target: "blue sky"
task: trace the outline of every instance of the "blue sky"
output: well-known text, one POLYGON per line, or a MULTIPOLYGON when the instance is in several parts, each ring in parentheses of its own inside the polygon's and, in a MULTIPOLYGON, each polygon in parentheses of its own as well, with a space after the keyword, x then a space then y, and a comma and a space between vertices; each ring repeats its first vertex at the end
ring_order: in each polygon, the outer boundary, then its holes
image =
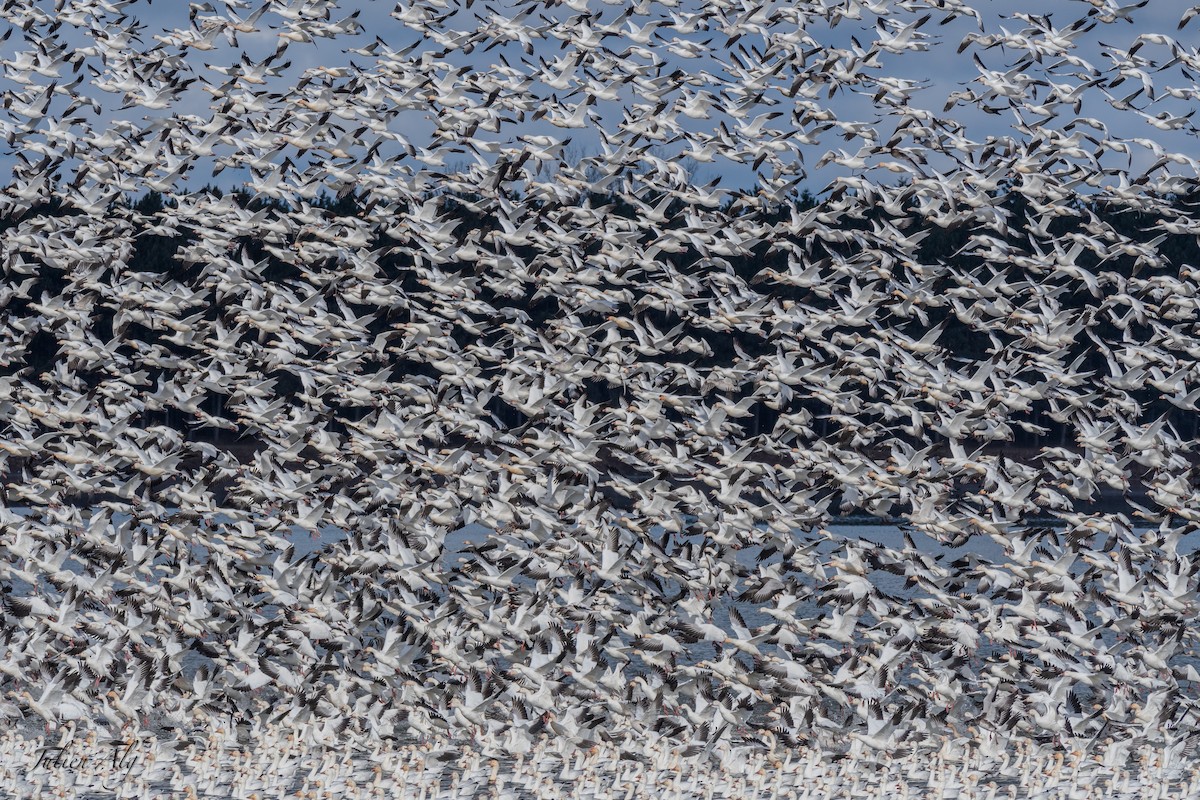
MULTIPOLYGON (((546 9, 542 5, 476 1, 472 3, 341 2, 329 21, 352 17, 361 27, 359 34, 290 42, 273 66, 289 65, 262 88, 280 96, 269 100, 277 125, 284 126, 288 104, 301 96, 294 87, 323 68, 335 71, 331 84, 344 87, 350 79, 335 74, 338 68, 380 69, 376 56, 350 51, 372 47, 377 36, 395 51, 412 46, 409 58, 426 52, 433 75, 442 80, 461 68, 466 76, 493 75, 508 69, 535 73, 539 62, 551 62, 572 50, 540 30, 575 17, 584 9, 594 14, 593 29, 617 23, 628 36, 606 38, 603 45, 616 53, 638 43, 663 61, 662 73, 680 70, 700 88, 708 75, 711 92, 730 79, 730 63, 751 63, 764 46, 761 36, 748 32, 728 47, 729 37, 716 29, 683 34, 666 27, 644 28, 653 19, 683 19, 702 5, 681 2, 644 4, 646 13, 627 14, 630 5, 580 0, 546 9), (531 38, 531 53, 518 40, 489 49, 485 42, 441 54, 491 17, 513 19, 531 38), (422 12, 446 14, 441 41, 413 29, 411 20, 422 12), (708 43, 698 57, 683 57, 688 45, 708 43)), ((172 30, 189 34, 188 3, 132 2, 121 10, 142 23, 139 50, 183 55, 183 74, 197 78, 166 108, 122 107, 126 98, 95 86, 111 75, 97 57, 87 58, 78 92, 97 101, 100 110, 80 109, 94 133, 123 124, 142 128, 171 114, 206 121, 242 89, 235 86, 222 98, 212 93, 226 78, 213 67, 234 67, 245 57, 256 64, 274 53, 290 28, 287 16, 301 3, 272 2, 258 20, 256 33, 237 33, 237 47, 218 34, 211 50, 183 49, 172 41, 172 30)), ((975 20, 964 15, 943 26, 935 18, 923 28, 928 50, 881 54, 873 74, 917 84, 909 104, 963 124, 965 137, 982 143, 990 137, 1029 137, 1015 129, 1012 113, 987 114, 966 103, 943 112, 948 95, 966 89, 979 89, 980 66, 1004 72, 1015 56, 1011 48, 972 45, 957 53, 964 36, 977 31, 975 20)), ((511 145, 518 136, 546 136, 570 140, 567 151, 573 159, 602 153, 599 129, 612 130, 629 108, 644 117, 656 106, 632 84, 623 84, 588 109, 596 116, 586 128, 559 128, 528 115, 480 138, 511 145)), ((1112 51, 1131 49, 1140 36, 1153 31, 1172 35, 1188 3, 1154 0, 1125 19, 1096 23, 1094 29, 1080 36, 1075 54, 1111 77, 1112 51)), ((1133 111, 1115 110, 1097 85, 1084 90, 1079 116, 1099 120, 1115 138, 1143 137, 1171 151, 1193 152, 1194 136, 1184 132, 1163 133, 1133 111)), ((858 8, 862 20, 841 19, 835 26, 820 18, 771 29, 811 37, 820 47, 865 47, 882 35, 870 0, 843 0, 841 8, 858 8)), ((841 149, 853 156, 862 142, 836 128, 821 132, 813 143, 796 146, 804 163, 793 162, 788 177, 804 175, 799 185, 817 191, 836 175, 858 170, 835 164, 814 168, 827 152, 841 149)), ((840 121, 873 127, 885 141, 895 127, 867 93, 820 91, 807 102, 832 111, 840 121)), ((987 34, 1018 33, 1029 25, 1012 15, 1030 3, 975 1, 987 34)), ((755 183, 752 166, 720 158, 697 166, 697 180, 735 188, 755 183)), ((784 133, 796 132, 790 120, 796 101, 768 91, 759 104, 736 112, 746 124, 761 114, 782 112, 762 126, 784 133)), ((1168 45, 1143 43, 1138 54, 1157 63, 1145 71, 1156 87, 1192 85, 1177 65, 1156 71, 1171 58, 1168 45)), ((390 125, 416 147, 430 147, 434 126, 431 111, 418 108, 399 114, 390 125)), ((583 95, 577 90, 589 77, 578 68, 561 76, 561 88, 547 85, 542 75, 532 87, 534 96, 575 104, 583 95)), ((1086 82, 1079 66, 1057 65, 1049 57, 1025 69, 1029 76, 1071 87, 1086 82)), ((1081 0, 1047 0, 1035 6, 1061 30, 1094 7, 1081 0)), ((737 124, 732 102, 718 103, 709 119, 680 119, 687 130, 714 135, 737 124)), ((212 161, 201 159, 180 187, 212 182, 229 187, 245 179, 245 172, 230 168, 212 178, 212 161)), ((1109 151, 1102 165, 1123 169, 1131 158, 1134 174, 1156 160, 1149 146, 1135 145, 1128 155, 1109 151)), ((1195 104, 1160 94, 1152 107, 1145 92, 1134 103, 1152 113, 1187 114, 1195 104)), ((0 165, 12 169, 14 150, 23 148, 32 160, 50 122, 43 120, 40 130, 4 150, 0 165)), ((1026 116, 1037 127, 1074 132, 1074 112, 1062 107, 1057 117, 1026 116)), ((192 3, 198 17, 249 16, 261 6, 229 10, 222 0, 211 0, 212 11, 192 3)), ((77 50, 92 45, 86 32, 67 21, 59 30, 60 41, 77 50)), ((929 13, 927 8, 891 3, 893 23, 900 27, 929 13)), ((768 0, 754 12, 767 17, 806 5, 768 0)), ((650 153, 670 160, 687 148, 678 142, 657 144, 650 153)), ((441 171, 461 169, 472 161, 469 154, 448 153, 441 171)), ((17 30, 3 46, 6 60, 18 49, 32 50, 17 30)), ((1115 97, 1138 87, 1136 76, 1111 90, 1115 97)), ((4 91, 25 89, 10 78, 0 80, 4 91)), ((885 182, 895 177, 878 168, 869 175, 885 182)), ((731 21, 746 13, 726 3, 731 21)), ((1196 30, 1184 30, 1178 41, 1185 46, 1196 30)), ((57 98, 51 116, 65 108, 68 100, 57 98)), ((606 86, 605 75, 593 74, 598 89, 606 86)), ((387 158, 400 152, 385 146, 379 153, 387 158)), ((1193 176, 1188 169, 1171 163, 1168 168, 1193 176)), ((234 149, 217 145, 218 155, 234 149)))

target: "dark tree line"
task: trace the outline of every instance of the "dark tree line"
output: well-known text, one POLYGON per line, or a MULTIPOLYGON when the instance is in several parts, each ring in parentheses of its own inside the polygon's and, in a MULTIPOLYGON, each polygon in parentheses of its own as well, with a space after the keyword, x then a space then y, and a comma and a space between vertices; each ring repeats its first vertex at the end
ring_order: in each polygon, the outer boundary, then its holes
MULTIPOLYGON (((986 262, 967 247, 978 226, 966 223, 948 227, 928 224, 915 212, 905 220, 905 234, 924 233, 910 259, 917 264, 943 264, 987 277, 1005 269, 1016 279, 1014 267, 986 262)), ((741 256, 724 256, 734 273, 758 291, 818 308, 837 308, 828 294, 763 279, 768 270, 787 272, 789 253, 762 240, 741 256)), ((1085 220, 1098 221, 1132 242, 1149 242, 1159 237, 1162 214, 1100 204, 1081 197, 1075 200, 1076 214, 1057 217, 1048 227, 1056 239, 1084 230, 1085 220)), ((1200 261, 1195 235, 1169 234, 1156 244, 1162 262, 1150 268, 1117 251, 1103 258, 1085 248, 1079 255, 1078 267, 1124 277, 1172 274, 1200 261)), ((146 230, 137 234, 127 269, 188 283, 201 267, 178 260, 177 252, 188 240, 187 232, 172 236, 146 230)), ((932 302, 926 307, 927 327, 944 326, 938 342, 959 364, 989 359, 989 338, 957 318, 950 304, 932 302)), ((689 334, 706 342, 711 353, 693 356, 690 365, 698 369, 735 363, 738 350, 752 357, 772 352, 775 346, 764 338, 697 328, 689 334)), ((441 213, 460 222, 455 236, 482 241, 501 225, 476 196, 445 194, 441 213)), ((419 272, 400 248, 388 253, 389 238, 380 231, 371 246, 386 251, 377 262, 385 277, 404 292, 420 292, 419 272)), ((1042 431, 1014 428, 1013 446, 1072 445, 1072 432, 1036 407, 1024 418, 1042 431)), ((522 297, 484 297, 491 303, 522 308, 536 328, 561 314, 557 299, 530 287, 522 297)), ((1180 433, 1196 435, 1196 415, 1176 408, 1149 385, 1130 394, 1145 407, 1147 420, 1166 413, 1180 433)), ((352 193, 338 197, 323 194, 308 204, 333 224, 339 219, 359 217, 376 211, 352 193)), ((1092 332, 1107 342, 1147 341, 1154 331, 1135 319, 1117 327, 1112 315, 1095 314, 1092 332)), ((136 225, 146 225, 169 214, 174 201, 154 191, 122 203, 136 225)), ((302 277, 297 267, 276 260, 254 237, 241 237, 247 259, 269 259, 264 281, 285 281, 302 277)), ((772 210, 754 209, 759 223, 778 223, 818 206, 819 199, 805 190, 772 210)), ((58 352, 52 331, 39 332, 23 363, 34 376, 53 367, 58 352)), ((1056 296, 1060 307, 1080 311, 1099 308, 1106 298, 1094 296, 1081 281, 1056 296)), ((636 221, 641 210, 618 195, 594 195, 584 199, 594 207, 607 207, 607 214, 636 221)), ((1030 220, 1031 210, 1020 192, 997 189, 996 205, 1013 221, 1030 220)), ((14 217, 0 218, 0 233, 29 217, 77 214, 56 200, 14 217)), ((290 211, 288 204, 235 190, 230 196, 244 209, 290 211)), ((55 296, 66 287, 67 276, 48 267, 39 275, 33 298, 45 293, 55 296)), ((150 418, 202 438, 215 434, 190 429, 187 414, 167 407, 150 418)), ((758 402, 749 424, 751 433, 770 432, 781 411, 758 402)), ((494 398, 488 406, 502 424, 517 427, 531 422, 521 412, 494 398)), ((397 357, 393 375, 438 375, 427 363, 397 357)), ((692 249, 659 254, 677 270, 685 273, 701 256, 692 249)), ((869 232, 877 221, 888 219, 881 208, 857 219, 844 219, 845 229, 869 232)), ((985 231, 1019 249, 1029 250, 1029 236, 1019 223, 1003 234, 985 231)), ((1107 360, 1097 347, 1090 349, 1081 368, 1101 376, 1109 374, 1107 360)), ((680 322, 669 311, 649 309, 638 312, 662 331, 680 322)), ((586 391, 593 401, 613 400, 621 388, 595 381, 586 391)), ((97 306, 92 329, 99 337, 111 336, 111 313, 97 306)), ((856 244, 823 242, 818 250, 853 258, 856 244)), ((398 321, 395 314, 377 314, 369 325, 374 335, 385 331, 398 321)), ((669 204, 667 229, 684 226, 683 203, 669 204)), ((280 371, 277 390, 286 394, 301 389, 293 374, 280 371)), ((945 274, 925 289, 933 299, 955 286, 945 274)), ((831 411, 816 399, 797 399, 820 420, 831 411)), ((1182 214, 1194 208, 1196 197, 1177 197, 1170 204, 1182 214)), ((439 265, 446 273, 477 271, 477 263, 439 265)), ((11 318, 30 312, 14 299, 4 311, 11 318)), ((516 246, 513 253, 529 262, 537 256, 536 249, 516 246)), ((354 314, 369 314, 380 309, 346 300, 354 314)), ((360 419, 366 409, 352 406, 341 409, 345 419, 360 419)), ((162 334, 147 329, 125 333, 158 342, 162 334)), ((890 279, 903 286, 906 267, 895 266, 890 279)), ((718 212, 731 217, 738 213, 731 199, 718 212)), ((919 333, 922 325, 911 319, 902 323, 906 331, 919 333)), ((219 397, 209 396, 210 413, 220 413, 219 397)), ((222 189, 207 187, 199 191, 223 197, 222 189)), ((222 311, 214 305, 205 314, 214 320, 222 311)), ((14 363, 0 372, 9 375, 22 365, 14 363)), ((598 316, 579 320, 584 324, 604 321, 598 316)))

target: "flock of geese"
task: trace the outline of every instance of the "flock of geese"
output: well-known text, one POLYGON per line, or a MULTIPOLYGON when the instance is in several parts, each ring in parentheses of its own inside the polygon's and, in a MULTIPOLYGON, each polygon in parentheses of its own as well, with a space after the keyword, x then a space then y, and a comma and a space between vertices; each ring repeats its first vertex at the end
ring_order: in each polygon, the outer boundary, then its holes
MULTIPOLYGON (((803 0, 799 2, 397 2, 383 28, 330 0, 193 1, 171 29, 140 22, 132 0, 4 0, 0 128, 13 178, 0 192, 0 466, 1 716, 48 737, 153 735, 203 759, 203 731, 224 720, 234 740, 268 742, 253 758, 286 759, 284 746, 349 747, 429 769, 428 742, 460 742, 517 760, 605 752, 684 797, 688 771, 783 764, 804 780, 708 784, 730 796, 808 797, 849 791, 849 780, 890 794, 891 774, 848 770, 884 751, 900 770, 951 742, 996 762, 1018 752, 1032 765, 1101 763, 1137 782, 1136 756, 1156 747, 1185 762, 1198 739, 1195 421, 1200 388, 1193 157, 1171 148, 1194 142, 1195 8, 1182 15, 1179 38, 1136 25, 1161 4, 1063 0, 999 19, 960 0, 803 0), (902 542, 839 535, 829 522, 843 512, 904 521, 902 542), (795 200, 808 166, 831 179, 813 208, 795 200), (910 76, 936 54, 949 55, 957 83, 910 76), (931 253, 922 244, 936 228, 963 232, 958 253, 931 253), (755 175, 748 191, 697 179, 708 168, 755 175), (138 269, 147 241, 172 248, 169 270, 138 269), (1058 444, 1016 450, 1014 437, 1054 427, 1058 444), (242 187, 256 199, 195 188, 209 178, 242 187), (347 214, 317 202, 322 191, 354 200, 347 214), (159 208, 124 201, 149 190, 166 198, 159 208)), ((521 770, 524 796, 553 796, 561 782, 521 770)), ((489 762, 473 761, 456 773, 472 797, 489 762)), ((396 775, 354 775, 363 792, 396 775)))
POLYGON ((0 790, 12 797, 112 797, 147 800, 168 796, 192 800, 227 798, 322 800, 346 799, 457 800, 818 800, 834 796, 872 800, 1008 800, 1025 796, 1051 800, 1194 798, 1200 795, 1200 768, 1176 748, 1139 747, 1133 754, 1122 752, 1117 760, 1076 750, 1049 753, 1024 739, 1002 754, 977 749, 962 737, 940 737, 926 750, 830 760, 826 751, 805 747, 779 747, 770 738, 756 747, 726 747, 709 760, 694 760, 662 740, 644 744, 634 753, 607 742, 584 750, 543 740, 529 753, 505 754, 477 744, 434 738, 420 745, 377 742, 369 748, 313 747, 288 730, 268 725, 241 739, 219 724, 183 746, 130 736, 107 740, 94 731, 56 738, 25 738, 10 731, 0 737, 0 763, 33 765, 23 771, 0 767, 0 790))

